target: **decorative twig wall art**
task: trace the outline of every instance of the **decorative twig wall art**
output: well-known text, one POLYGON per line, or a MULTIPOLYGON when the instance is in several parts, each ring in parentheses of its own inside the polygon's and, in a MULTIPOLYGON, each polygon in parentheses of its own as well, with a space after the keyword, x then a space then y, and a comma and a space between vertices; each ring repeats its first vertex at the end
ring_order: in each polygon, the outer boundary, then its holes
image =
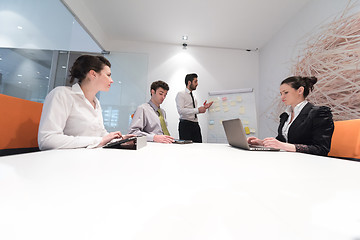
POLYGON ((350 14, 351 10, 356 6, 350 0, 348 5, 344 12, 331 23, 320 28, 319 34, 311 36, 306 44, 303 54, 299 56, 292 70, 292 75, 305 76, 314 76, 318 78, 318 83, 314 86, 314 90, 308 97, 309 101, 317 105, 325 105, 331 107, 333 114, 335 120, 344 120, 360 118, 360 13, 350 14))
MULTIPOLYGON (((349 0, 348 4, 344 11, 331 22, 320 27, 317 32, 306 38, 305 46, 300 53, 295 59, 290 75, 303 76, 313 76, 317 77, 318 81, 314 87, 314 91, 309 95, 307 99, 316 105, 323 105, 331 107, 333 115, 335 121, 339 120, 360 119, 360 12, 351 13, 351 11, 358 7, 356 1, 349 0)), ((283 112, 285 108, 284 104, 280 101, 280 96, 273 100, 273 106, 278 106, 273 109, 270 115, 277 123, 279 115, 283 112)))

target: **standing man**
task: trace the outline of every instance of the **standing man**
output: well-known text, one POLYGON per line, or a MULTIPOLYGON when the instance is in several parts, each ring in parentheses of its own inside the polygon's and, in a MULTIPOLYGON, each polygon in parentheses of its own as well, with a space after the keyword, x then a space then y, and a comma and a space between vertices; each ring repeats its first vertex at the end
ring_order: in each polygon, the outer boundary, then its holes
POLYGON ((179 138, 182 140, 191 140, 195 142, 201 143, 202 141, 201 129, 198 123, 198 114, 205 113, 207 109, 211 106, 213 102, 207 103, 205 102, 203 106, 197 107, 198 105, 196 100, 192 92, 197 89, 198 83, 198 78, 197 74, 193 73, 191 74, 187 74, 185 78, 185 83, 186 87, 185 90, 179 92, 176 97, 176 103, 178 112, 180 116, 180 120, 178 129, 179 131, 179 138))
POLYGON ((172 143, 174 139, 170 134, 167 128, 166 115, 165 111, 159 107, 166 97, 169 88, 168 84, 162 81, 157 81, 152 83, 150 89, 151 97, 150 101, 139 106, 134 114, 132 121, 130 125, 130 129, 129 134, 134 134, 138 136, 146 136, 148 141, 158 142, 163 143, 172 143))

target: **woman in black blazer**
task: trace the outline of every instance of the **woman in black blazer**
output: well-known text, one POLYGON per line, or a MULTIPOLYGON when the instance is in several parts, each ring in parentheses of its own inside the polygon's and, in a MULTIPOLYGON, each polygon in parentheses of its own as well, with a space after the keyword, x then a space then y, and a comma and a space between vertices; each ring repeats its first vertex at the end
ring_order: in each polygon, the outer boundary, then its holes
POLYGON ((278 136, 275 138, 270 137, 263 140, 253 137, 248 138, 249 145, 250 144, 264 145, 266 147, 272 147, 292 152, 301 152, 326 156, 330 150, 331 139, 334 129, 334 125, 330 108, 325 106, 316 106, 304 100, 313 89, 313 85, 318 81, 315 77, 304 77, 294 76, 286 79, 280 84, 280 92, 282 101, 289 106, 287 110, 280 115, 280 124, 278 130, 278 136))

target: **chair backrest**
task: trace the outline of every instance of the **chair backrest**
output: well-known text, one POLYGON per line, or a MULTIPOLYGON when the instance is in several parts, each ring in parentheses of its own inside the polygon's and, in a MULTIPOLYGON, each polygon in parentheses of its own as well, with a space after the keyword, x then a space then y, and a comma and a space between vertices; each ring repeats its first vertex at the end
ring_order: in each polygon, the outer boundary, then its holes
POLYGON ((353 119, 355 120, 338 121, 334 122, 335 127, 331 143, 331 148, 328 156, 336 157, 360 159, 360 119, 353 119))
POLYGON ((1 94, 0 95, 0 127, 1 131, 0 138, 0 150, 9 149, 15 149, 38 148, 37 136, 38 130, 42 109, 43 104, 41 103, 26 100, 1 94))

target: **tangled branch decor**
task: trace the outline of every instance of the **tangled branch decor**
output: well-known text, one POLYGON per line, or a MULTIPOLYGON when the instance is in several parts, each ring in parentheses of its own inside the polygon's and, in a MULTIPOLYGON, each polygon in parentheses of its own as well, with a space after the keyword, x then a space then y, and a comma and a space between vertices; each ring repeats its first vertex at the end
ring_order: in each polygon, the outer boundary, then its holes
POLYGON ((331 107, 333 114, 335 120, 344 120, 360 118, 360 13, 349 14, 350 10, 354 7, 354 4, 350 5, 351 0, 342 14, 331 23, 320 28, 319 34, 312 37, 307 41, 303 54, 299 56, 291 72, 291 75, 306 76, 315 76, 318 80, 313 92, 308 97, 309 101, 317 105, 325 105, 331 107))

